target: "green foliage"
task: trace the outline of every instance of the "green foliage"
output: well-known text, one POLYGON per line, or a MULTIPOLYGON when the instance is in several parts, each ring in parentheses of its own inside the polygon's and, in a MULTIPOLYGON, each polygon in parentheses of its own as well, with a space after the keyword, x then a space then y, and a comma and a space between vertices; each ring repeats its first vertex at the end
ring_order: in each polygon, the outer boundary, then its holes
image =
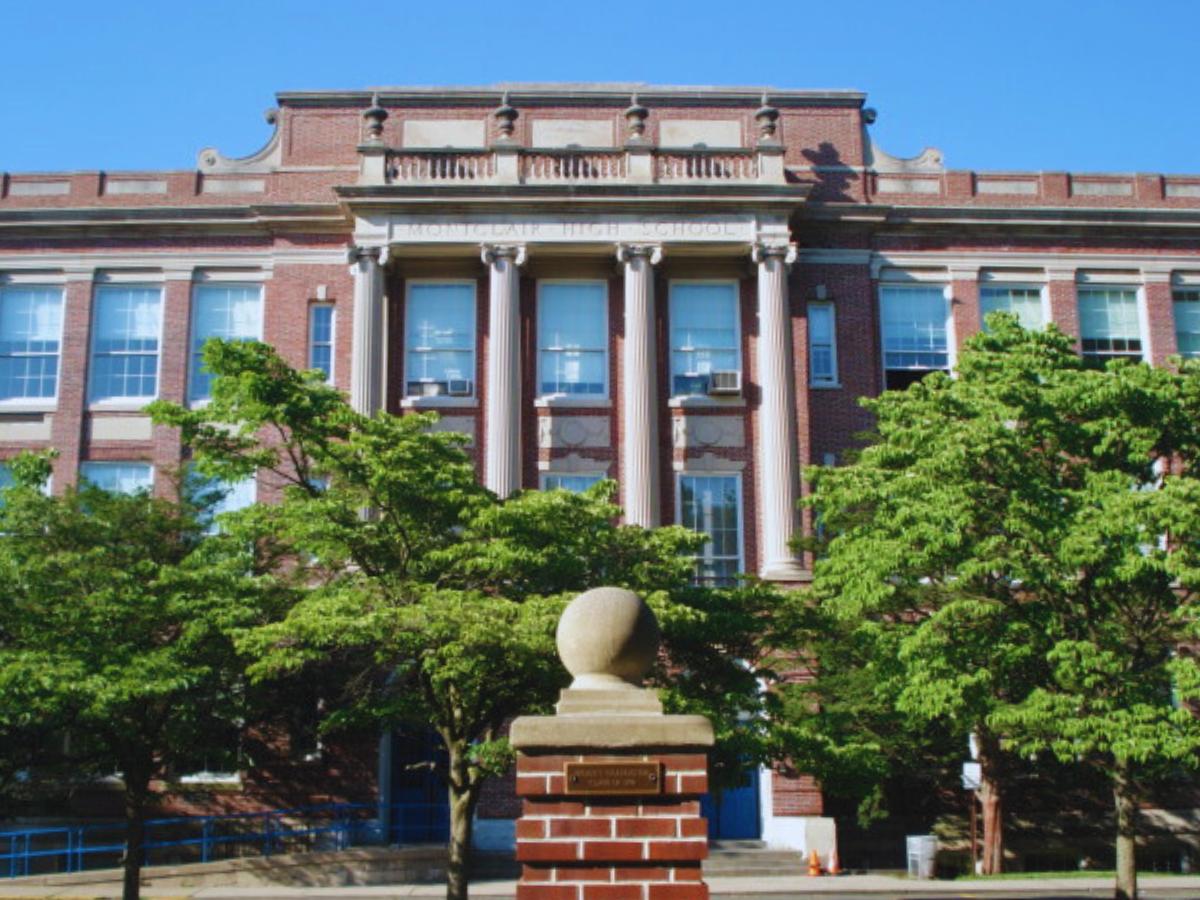
POLYGON ((972 338, 958 360, 957 378, 935 373, 910 388, 863 402, 876 415, 877 431, 850 466, 809 471, 814 490, 809 500, 831 536, 815 568, 814 599, 851 642, 868 643, 881 633, 893 635, 850 664, 849 672, 888 669, 884 690, 897 712, 918 722, 943 721, 961 734, 973 729, 1023 753, 1050 751, 1063 761, 1088 760, 1111 773, 1135 763, 1141 772, 1200 761, 1200 725, 1186 706, 1196 701, 1200 677, 1191 655, 1179 651, 1197 638, 1195 608, 1200 540, 1200 486, 1196 470, 1200 440, 1200 369, 1190 362, 1177 371, 1115 361, 1102 371, 1085 367, 1061 332, 1024 332, 1010 315, 993 315, 987 332, 972 338))

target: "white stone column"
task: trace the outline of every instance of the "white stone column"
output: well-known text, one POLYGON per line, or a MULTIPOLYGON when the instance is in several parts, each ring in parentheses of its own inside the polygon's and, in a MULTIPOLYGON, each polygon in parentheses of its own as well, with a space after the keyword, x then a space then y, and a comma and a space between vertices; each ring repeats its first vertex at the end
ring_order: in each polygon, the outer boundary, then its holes
POLYGON ((754 247, 753 258, 758 266, 758 379, 761 397, 756 458, 761 489, 759 507, 763 527, 760 575, 765 579, 791 581, 802 575, 801 564, 788 545, 797 525, 798 471, 798 451, 794 421, 795 377, 792 356, 787 270, 796 257, 795 245, 774 246, 759 244, 754 247))
POLYGON ((624 337, 622 363, 623 369, 623 459, 622 498, 626 523, 649 528, 658 526, 660 522, 658 419, 656 378, 657 364, 653 272, 662 257, 661 246, 618 245, 617 258, 624 266, 624 337))
POLYGON ((521 488, 520 415, 521 409, 519 268, 525 260, 525 246, 503 246, 483 245, 481 255, 490 272, 489 307, 489 332, 485 418, 485 453, 484 480, 487 487, 503 499, 521 488))
POLYGON ((350 250, 351 270, 354 278, 353 297, 352 352, 350 400, 353 410, 371 417, 383 407, 385 394, 385 337, 384 264, 386 260, 386 248, 374 247, 355 247, 350 250))

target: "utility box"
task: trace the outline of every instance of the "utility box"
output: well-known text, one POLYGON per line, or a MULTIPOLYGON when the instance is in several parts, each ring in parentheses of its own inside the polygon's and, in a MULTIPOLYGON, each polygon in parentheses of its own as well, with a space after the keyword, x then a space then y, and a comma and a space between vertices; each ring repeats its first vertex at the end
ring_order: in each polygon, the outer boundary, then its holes
POLYGON ((927 879, 934 879, 937 848, 937 835, 909 835, 907 839, 907 873, 910 878, 927 879))

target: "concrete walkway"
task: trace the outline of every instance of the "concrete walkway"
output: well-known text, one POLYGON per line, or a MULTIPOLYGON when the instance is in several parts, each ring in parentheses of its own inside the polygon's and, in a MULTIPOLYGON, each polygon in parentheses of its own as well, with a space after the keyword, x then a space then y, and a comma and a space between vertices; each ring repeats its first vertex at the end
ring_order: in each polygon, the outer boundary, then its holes
MULTIPOLYGON (((765 900, 771 898, 836 897, 840 900, 898 898, 930 900, 1032 898, 1043 900, 1112 897, 1114 884, 1110 878, 1017 879, 986 881, 917 881, 889 875, 852 875, 837 877, 796 877, 710 878, 711 896, 725 900, 765 900)), ((193 890, 143 888, 142 895, 148 898, 180 900, 386 900, 415 897, 444 897, 445 889, 443 884, 397 885, 307 888, 287 887, 197 888, 193 890)), ((1150 900, 1198 900, 1200 896, 1200 876, 1145 876, 1138 881, 1142 895, 1150 900)), ((0 883, 0 898, 11 900, 18 898, 59 898, 110 897, 115 895, 85 885, 59 886, 0 883)), ((470 895, 482 898, 514 898, 516 885, 512 880, 473 882, 470 895)))

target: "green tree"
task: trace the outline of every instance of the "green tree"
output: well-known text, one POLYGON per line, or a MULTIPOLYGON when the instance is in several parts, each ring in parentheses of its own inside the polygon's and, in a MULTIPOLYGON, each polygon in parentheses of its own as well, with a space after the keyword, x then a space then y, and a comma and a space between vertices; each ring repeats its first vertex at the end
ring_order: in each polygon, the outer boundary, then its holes
POLYGON ((188 502, 112 494, 93 487, 69 488, 59 497, 45 496, 39 487, 49 475, 47 459, 29 456, 15 462, 16 484, 5 492, 0 521, 0 740, 35 737, 44 742, 27 763, 67 763, 78 774, 119 772, 123 782, 126 831, 123 897, 137 899, 151 778, 206 751, 225 753, 223 742, 245 717, 244 667, 233 645, 233 631, 268 621, 269 597, 246 575, 249 558, 244 544, 223 536, 207 536, 199 508, 188 502), (70 748, 64 761, 60 749, 68 735, 70 748))
POLYGON ((179 426, 201 472, 231 480, 261 470, 281 488, 280 500, 243 512, 229 528, 260 551, 258 570, 289 582, 299 599, 283 619, 248 633, 241 642, 257 678, 270 678, 334 659, 356 670, 341 692, 325 727, 368 723, 385 730, 401 725, 436 732, 445 748, 451 822, 447 897, 466 898, 472 818, 485 777, 506 770, 512 753, 502 736, 505 723, 518 714, 548 710, 566 679, 554 649, 554 627, 571 594, 603 583, 627 587, 644 595, 664 626, 666 654, 658 675, 686 667, 667 698, 670 707, 714 713, 726 760, 758 759, 766 749, 758 678, 766 674, 767 659, 756 647, 781 601, 763 588, 705 590, 689 584, 699 536, 680 528, 646 529, 618 526, 611 482, 576 496, 562 491, 520 493, 502 502, 479 484, 460 435, 435 431, 433 415, 359 415, 315 373, 295 372, 264 344, 210 342, 204 362, 215 375, 212 403, 196 411, 161 403, 152 408, 156 420, 179 426))
POLYGON ((1064 761, 1082 760, 1104 772, 1113 785, 1117 818, 1118 897, 1135 896, 1134 840, 1139 776, 1149 778, 1161 767, 1196 764, 1200 727, 1186 707, 1200 685, 1193 660, 1177 650, 1195 638, 1196 541, 1200 538, 1196 369, 1172 371, 1118 361, 1101 371, 1082 364, 1068 339, 1057 331, 1025 332, 1007 315, 989 317, 989 331, 972 338, 958 360, 956 377, 936 374, 905 390, 863 402, 877 417, 877 433, 851 466, 812 470, 812 504, 833 536, 815 568, 814 588, 825 609, 858 629, 898 631, 895 653, 903 675, 895 709, 919 720, 939 719, 979 736, 994 866, 998 866, 1000 799, 1007 753, 1048 750, 1064 761))

